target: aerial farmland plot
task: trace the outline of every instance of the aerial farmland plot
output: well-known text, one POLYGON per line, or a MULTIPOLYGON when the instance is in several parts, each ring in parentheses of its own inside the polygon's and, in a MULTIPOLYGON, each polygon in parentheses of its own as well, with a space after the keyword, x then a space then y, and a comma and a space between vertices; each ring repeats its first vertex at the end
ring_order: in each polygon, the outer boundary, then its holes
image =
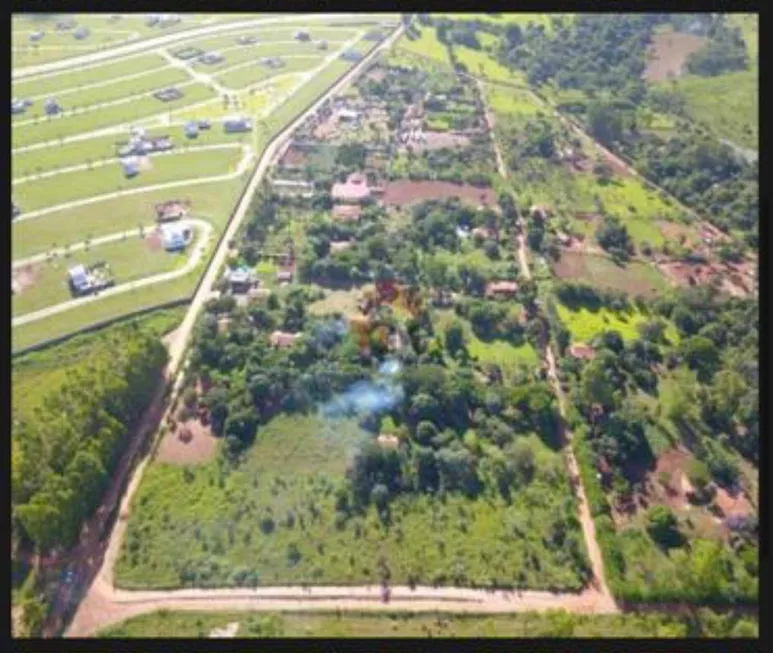
POLYGON ((155 205, 165 200, 188 199, 188 220, 203 220, 219 231, 226 225, 235 201, 270 136, 354 64, 339 58, 344 46, 355 46, 364 33, 382 20, 360 20, 342 14, 323 20, 277 15, 212 15, 106 16, 76 15, 14 16, 12 97, 25 106, 13 115, 12 144, 13 200, 20 213, 12 228, 15 261, 35 256, 34 285, 14 285, 14 320, 64 301, 68 310, 25 324, 24 344, 34 344, 34 338, 60 335, 73 325, 87 325, 91 316, 121 315, 149 302, 137 300, 144 295, 175 299, 192 289, 203 265, 169 267, 160 254, 145 266, 137 256, 137 273, 122 271, 123 241, 95 244, 91 241, 155 230, 155 205), (157 289, 150 283, 125 295, 107 293, 84 300, 83 313, 67 294, 68 267, 86 264, 101 253, 114 272, 115 289, 141 277, 159 277, 157 289), (175 38, 173 44, 141 52, 136 49, 118 57, 104 58, 111 46, 167 37, 175 38), (213 64, 177 59, 173 53, 191 47, 207 52, 220 50, 223 61, 213 64), (233 116, 245 118, 244 126, 226 129, 222 121, 233 116), (66 59, 96 52, 95 58, 68 67, 66 59), (262 58, 282 57, 282 66, 276 69, 259 64, 262 58), (185 274, 175 282, 160 273, 178 268, 185 274), (188 39, 181 35, 188 29, 206 30, 188 39), (258 42, 238 42, 244 35, 252 35, 258 42), (312 39, 295 38, 305 28, 312 39), (317 73, 313 78, 298 76, 313 70, 317 73), (209 27, 221 30, 207 37, 209 27), (233 30, 226 24, 242 22, 233 30))

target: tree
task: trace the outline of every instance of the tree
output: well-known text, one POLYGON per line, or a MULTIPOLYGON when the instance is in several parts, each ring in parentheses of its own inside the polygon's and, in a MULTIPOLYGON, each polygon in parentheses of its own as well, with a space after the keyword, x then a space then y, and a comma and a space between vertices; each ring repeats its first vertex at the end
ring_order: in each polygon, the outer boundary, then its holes
POLYGON ((586 405, 590 406, 594 404, 598 404, 607 409, 614 407, 615 403, 615 393, 616 387, 607 376, 606 372, 599 359, 595 359, 587 364, 583 369, 580 379, 580 395, 586 405))
POLYGON ((457 352, 464 350, 466 346, 466 341, 463 326, 459 320, 454 320, 447 325, 445 331, 445 348, 451 356, 455 356, 457 352))
POLYGON ((380 512, 384 510, 388 507, 389 499, 389 489, 383 484, 380 483, 375 485, 371 491, 370 499, 380 512))
POLYGON ((681 545, 683 539, 678 529, 678 524, 677 519, 671 509, 662 504, 651 506, 647 515, 648 524, 647 529, 652 538, 661 546, 665 548, 677 547, 681 545))
POLYGON ((719 352, 712 341, 702 336, 694 336, 681 341, 679 348, 679 353, 691 369, 696 370, 699 378, 702 381, 710 380, 719 364, 719 352))
POLYGON ((611 145, 622 138, 622 121, 618 112, 609 104, 605 104, 598 102, 594 102, 588 106, 587 118, 589 129, 592 135, 605 145, 611 145))
POLYGON ((514 477, 524 484, 528 484, 532 480, 536 468, 534 452, 530 444, 524 440, 516 440, 514 444, 506 450, 507 462, 508 467, 512 470, 514 477))

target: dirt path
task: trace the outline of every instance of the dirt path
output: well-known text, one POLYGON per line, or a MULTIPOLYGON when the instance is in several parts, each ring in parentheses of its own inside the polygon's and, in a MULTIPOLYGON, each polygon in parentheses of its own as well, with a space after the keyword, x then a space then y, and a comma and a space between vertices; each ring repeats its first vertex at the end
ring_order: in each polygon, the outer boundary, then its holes
MULTIPOLYGON (((545 357, 548 368, 548 376, 559 403, 560 421, 559 428, 571 485, 575 491, 578 503, 579 517, 593 574, 591 582, 592 590, 599 594, 598 601, 610 611, 616 611, 615 602, 607 586, 604 573, 603 560, 595 532, 595 526, 579 472, 578 464, 571 445, 573 434, 566 428, 565 417, 565 398, 557 373, 554 352, 552 346, 549 342, 545 348, 545 357)), ((519 214, 518 253, 522 272, 527 279, 531 279, 531 272, 528 264, 526 243, 524 234, 526 227, 523 217, 519 214)), ((499 171, 503 178, 507 179, 508 171, 504 164, 499 145, 493 130, 493 119, 487 106, 485 113, 495 150, 499 171)), ((483 85, 480 80, 477 80, 478 85, 485 107, 485 95, 483 85)))

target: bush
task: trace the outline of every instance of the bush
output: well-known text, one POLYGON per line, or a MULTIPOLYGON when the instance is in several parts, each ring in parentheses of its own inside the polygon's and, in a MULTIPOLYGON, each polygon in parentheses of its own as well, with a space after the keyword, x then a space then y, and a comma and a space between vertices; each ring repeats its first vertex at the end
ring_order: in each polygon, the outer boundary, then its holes
POLYGON ((647 518, 648 522, 647 529, 653 540, 663 547, 667 548, 679 546, 682 542, 682 537, 678 529, 678 524, 677 519, 673 512, 665 505, 655 505, 648 511, 647 518))

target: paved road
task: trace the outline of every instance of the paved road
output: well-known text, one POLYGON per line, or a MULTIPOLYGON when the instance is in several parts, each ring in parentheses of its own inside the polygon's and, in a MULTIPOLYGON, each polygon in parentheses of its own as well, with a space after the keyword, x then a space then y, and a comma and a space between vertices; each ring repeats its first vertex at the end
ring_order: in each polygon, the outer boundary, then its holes
MULTIPOLYGON (((299 23, 299 16, 286 16, 252 19, 223 24, 217 24, 153 38, 107 50, 43 64, 16 69, 12 71, 12 80, 16 81, 36 75, 83 67, 87 65, 105 61, 118 59, 168 46, 183 41, 203 37, 208 37, 214 34, 265 25, 280 25, 286 23, 299 23)), ((329 14, 321 13, 319 14, 304 14, 302 20, 315 23, 324 22, 357 22, 365 19, 359 14, 329 14)))
POLYGON ((187 223, 198 228, 199 232, 196 244, 191 247, 192 251, 185 265, 172 271, 151 276, 115 286, 102 291, 97 294, 70 300, 36 311, 12 318, 12 329, 75 308, 79 308, 85 304, 148 286, 176 279, 192 271, 200 261, 204 253, 206 245, 212 234, 213 229, 210 223, 196 219, 187 219, 187 223))

